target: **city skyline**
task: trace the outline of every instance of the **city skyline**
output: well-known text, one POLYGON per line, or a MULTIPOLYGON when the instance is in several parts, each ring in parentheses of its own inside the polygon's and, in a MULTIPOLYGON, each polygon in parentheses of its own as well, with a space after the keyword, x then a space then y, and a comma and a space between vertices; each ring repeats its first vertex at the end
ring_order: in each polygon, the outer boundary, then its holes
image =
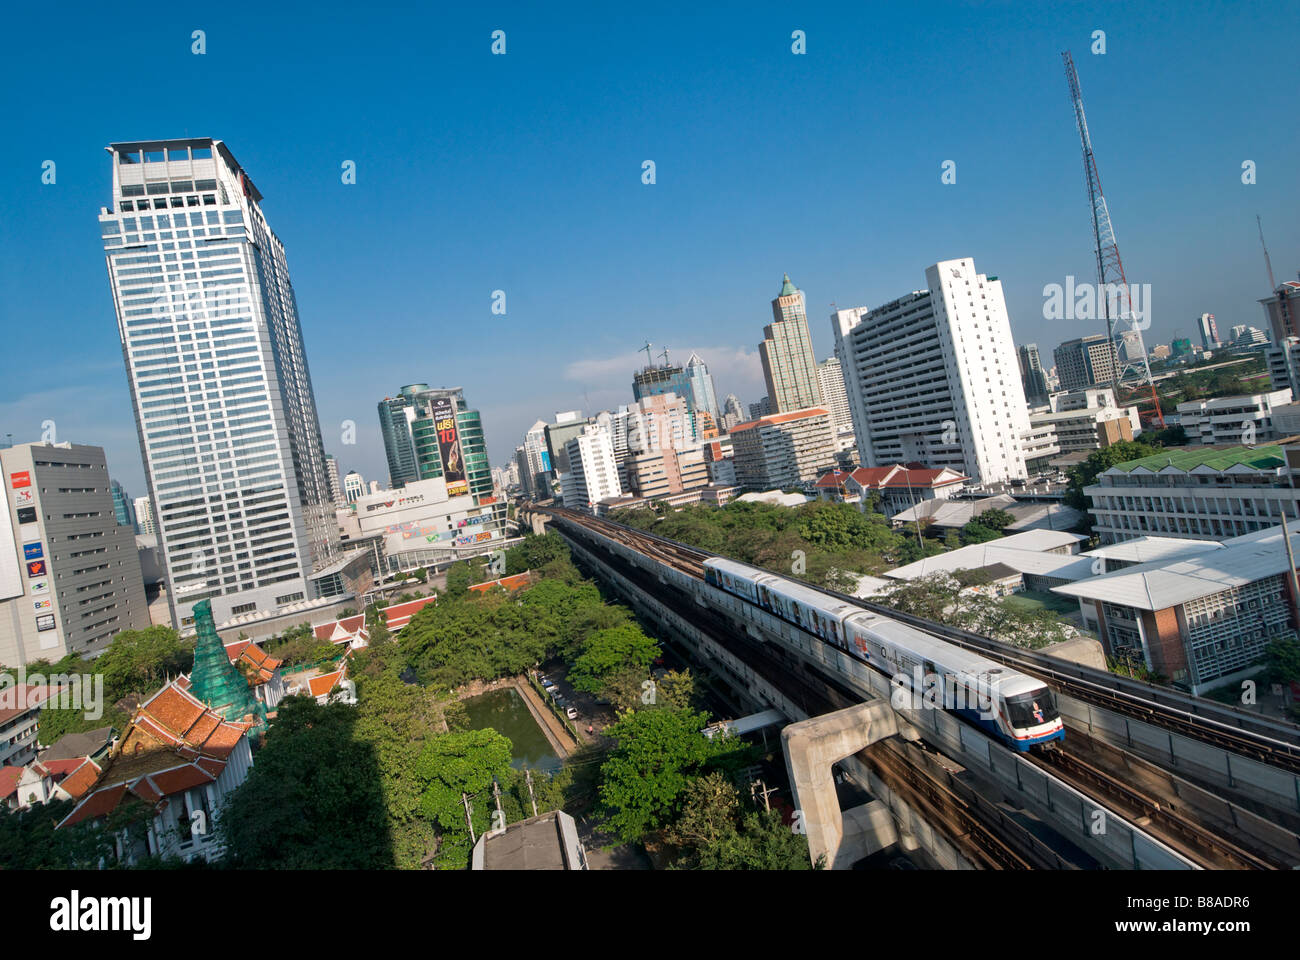
MULTIPOLYGON (((1253 47, 1271 14, 1245 10, 1226 20, 1195 10, 1169 24, 1158 11, 954 11, 940 35, 883 12, 898 33, 868 62, 852 55, 858 35, 877 36, 872 13, 759 15, 735 25, 715 13, 560 31, 528 11, 501 15, 511 43, 505 58, 488 53, 490 25, 456 14, 436 29, 450 47, 444 71, 468 70, 474 91, 446 112, 449 143, 479 123, 462 155, 479 157, 482 171, 414 148, 425 128, 380 130, 367 111, 378 90, 415 79, 417 67, 399 62, 378 80, 350 71, 338 28, 267 12, 256 37, 210 29, 205 55, 192 55, 188 28, 142 24, 139 34, 179 81, 145 104, 85 89, 84 47, 117 30, 107 12, 92 12, 69 44, 39 39, 10 58, 6 68, 24 146, 0 159, 14 191, 11 213, 30 226, 4 259, 10 348, 0 368, 19 389, 0 406, 0 432, 34 441, 53 420, 58 438, 104 446, 112 476, 133 492, 147 489, 90 215, 108 201, 103 146, 133 136, 213 136, 227 141, 270 198, 267 213, 291 254, 305 344, 317 391, 325 450, 347 471, 384 477, 385 458, 374 403, 402 382, 458 383, 477 399, 493 464, 505 464, 531 422, 569 408, 589 414, 624 403, 643 337, 706 360, 720 393, 751 402, 763 394, 755 336, 765 322, 772 278, 788 271, 806 292, 814 354, 831 355, 830 305, 877 307, 911 287, 924 264, 966 255, 1003 280, 1014 341, 1051 349, 1098 326, 1042 320, 1042 286, 1092 278, 1083 179, 1058 51, 1075 52, 1099 161, 1131 282, 1154 285, 1153 343, 1193 336, 1201 313, 1213 313, 1221 328, 1265 325, 1257 301, 1269 293, 1253 217, 1260 212, 1280 283, 1300 267, 1300 228, 1286 205, 1297 189, 1293 133, 1275 120, 1289 112, 1284 73, 1253 47), (717 102, 701 100, 702 84, 685 69, 636 102, 629 116, 605 107, 583 122, 591 90, 631 72, 660 70, 667 59, 720 74, 717 102), (946 128, 936 143, 878 161, 863 154, 871 136, 842 117, 867 116, 905 138, 909 129, 946 128), (733 148, 757 142, 784 115, 800 137, 836 142, 836 151, 769 157, 733 148), (292 64, 309 57, 349 78, 341 91, 311 92, 291 76, 292 64), (48 352, 51 331, 81 346, 52 382, 33 376, 29 361, 48 352), (1002 64, 963 48, 970 30, 997 36, 1015 55, 1002 64), (294 54, 255 80, 240 80, 240 66, 276 45, 294 54), (951 100, 948 80, 933 68, 943 60, 982 70, 951 100), (534 90, 514 95, 559 48, 572 51, 570 73, 539 76, 534 90), (295 110, 252 104, 253 84, 279 83, 295 110), (790 200, 779 237, 760 228, 774 189, 790 200), (1195 101, 1205 124, 1181 130, 1173 105, 1195 101), (880 236, 842 229, 858 217, 891 224, 880 236), (513 92, 497 122, 482 126, 482 106, 513 92), (1002 103, 1006 115, 989 125, 970 99, 1002 103), (808 55, 792 56, 788 36, 796 26, 808 34, 808 55), (1109 29, 1109 52, 1089 55, 1090 34, 1109 29), (432 216, 452 243, 414 234, 432 216), (1242 160, 1257 164, 1258 183, 1240 183, 1242 160), (643 159, 656 162, 656 184, 641 183, 643 159), (356 184, 340 182, 340 164, 356 162, 356 184), (505 316, 491 313, 493 290, 507 295, 505 316), (941 183, 942 162, 955 161, 956 184, 941 183), (356 424, 356 446, 341 442, 345 420, 356 424), (45 160, 56 163, 55 183, 40 182, 45 160), (523 130, 519 154, 500 148, 523 130), (699 159, 687 151, 708 130, 699 159), (67 106, 71 121, 48 119, 67 106), (318 133, 326 109, 334 126, 318 133)), ((419 42, 409 23, 381 14, 361 31, 386 31, 388 48, 419 42)))

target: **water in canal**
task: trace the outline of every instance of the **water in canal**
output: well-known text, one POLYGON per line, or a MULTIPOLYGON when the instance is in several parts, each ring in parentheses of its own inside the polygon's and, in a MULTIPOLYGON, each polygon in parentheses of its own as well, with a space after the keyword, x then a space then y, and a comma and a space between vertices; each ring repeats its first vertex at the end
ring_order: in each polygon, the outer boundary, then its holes
POLYGON ((511 687, 467 699, 464 704, 472 729, 491 728, 510 739, 512 746, 512 766, 517 769, 528 768, 552 774, 560 769, 561 762, 520 694, 511 687))

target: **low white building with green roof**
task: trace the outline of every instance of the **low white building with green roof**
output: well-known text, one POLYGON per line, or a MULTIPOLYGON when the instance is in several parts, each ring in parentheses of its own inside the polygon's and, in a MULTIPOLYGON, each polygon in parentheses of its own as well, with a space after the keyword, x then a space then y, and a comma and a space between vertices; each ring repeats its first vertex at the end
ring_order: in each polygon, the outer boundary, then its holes
POLYGON ((1096 482, 1083 490, 1091 502, 1090 511, 1102 545, 1148 536, 1195 539, 1222 540, 1278 525, 1282 512, 1296 519, 1300 490, 1295 488, 1283 445, 1222 446, 1169 449, 1153 456, 1114 465, 1099 475, 1096 482))

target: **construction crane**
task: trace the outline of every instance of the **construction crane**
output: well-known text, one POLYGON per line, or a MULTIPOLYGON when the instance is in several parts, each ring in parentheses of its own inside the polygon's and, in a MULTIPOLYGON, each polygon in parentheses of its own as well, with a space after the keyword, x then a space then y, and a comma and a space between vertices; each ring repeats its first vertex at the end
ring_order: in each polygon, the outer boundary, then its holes
POLYGON ((1257 224, 1270 284, 1270 294, 1278 297, 1280 328, 1284 336, 1291 336, 1295 330, 1290 314, 1288 298, 1284 292, 1280 292, 1276 284, 1270 258, 1262 231, 1262 223, 1258 214, 1257 216, 1257 224))
POLYGON ((1085 116, 1079 80, 1071 54, 1067 51, 1062 54, 1082 147, 1085 172, 1089 194, 1098 280, 1097 299, 1107 325, 1107 341, 1113 353, 1112 382, 1116 404, 1121 403, 1120 382, 1122 376, 1115 341, 1115 324, 1117 320, 1135 335, 1142 352, 1139 387, 1144 383, 1150 387, 1156 421, 1162 429, 1165 425, 1140 329, 1132 316, 1128 285, 1104 194, 1102 189, 1085 116), (1115 307, 1114 316, 1111 311, 1112 303, 1115 307))

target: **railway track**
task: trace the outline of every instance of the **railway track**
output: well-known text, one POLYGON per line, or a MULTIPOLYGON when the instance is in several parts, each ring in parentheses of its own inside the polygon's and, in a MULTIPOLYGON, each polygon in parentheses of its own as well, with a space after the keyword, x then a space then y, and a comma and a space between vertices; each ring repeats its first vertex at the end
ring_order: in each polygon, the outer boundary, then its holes
MULTIPOLYGON (((1284 726, 1263 721, 1249 714, 1234 714, 1229 707, 1207 706, 1200 708, 1218 710, 1222 719, 1198 714, 1174 704, 1157 702, 1156 697, 1175 695, 1162 691, 1131 691, 1114 687, 1123 680, 1099 673, 1097 679, 1078 675, 1089 668, 1053 664, 1046 655, 1010 648, 1005 644, 824 588, 816 588, 829 595, 907 624, 924 632, 1040 678, 1071 697, 1160 727, 1294 773, 1300 773, 1300 739, 1284 726), (1278 739, 1289 734, 1293 740, 1278 739)), ((713 554, 653 534, 563 508, 547 507, 547 511, 624 544, 696 578, 703 578, 703 562, 713 554)))
MULTIPOLYGON (((898 754, 899 746, 883 741, 858 754, 887 787, 915 809, 924 813, 928 822, 940 828, 972 862, 987 869, 1032 869, 1055 865, 1028 858, 1002 836, 1008 825, 1005 821, 993 823, 982 810, 898 754)), ((742 661, 774 688, 780 689, 809 716, 818 716, 862 702, 862 696, 815 668, 780 654, 779 649, 757 643, 738 633, 724 616, 700 608, 684 595, 677 599, 692 606, 695 628, 742 661)), ((619 536, 620 542, 647 548, 644 552, 666 562, 680 560, 679 556, 654 544, 646 545, 636 536, 619 536)), ((646 572, 634 568, 618 573, 645 591, 659 587, 646 572)), ((1020 837, 1024 847, 1033 847, 1032 841, 1020 837)), ((668 587, 675 594, 678 588, 668 587)))
POLYGON ((1241 869, 1276 870, 1279 865, 1245 849, 1199 823, 1181 815, 1159 799, 1142 792, 1115 776, 1071 754, 1068 748, 1027 755, 1031 761, 1087 795, 1107 801, 1111 808, 1206 869, 1241 869))

